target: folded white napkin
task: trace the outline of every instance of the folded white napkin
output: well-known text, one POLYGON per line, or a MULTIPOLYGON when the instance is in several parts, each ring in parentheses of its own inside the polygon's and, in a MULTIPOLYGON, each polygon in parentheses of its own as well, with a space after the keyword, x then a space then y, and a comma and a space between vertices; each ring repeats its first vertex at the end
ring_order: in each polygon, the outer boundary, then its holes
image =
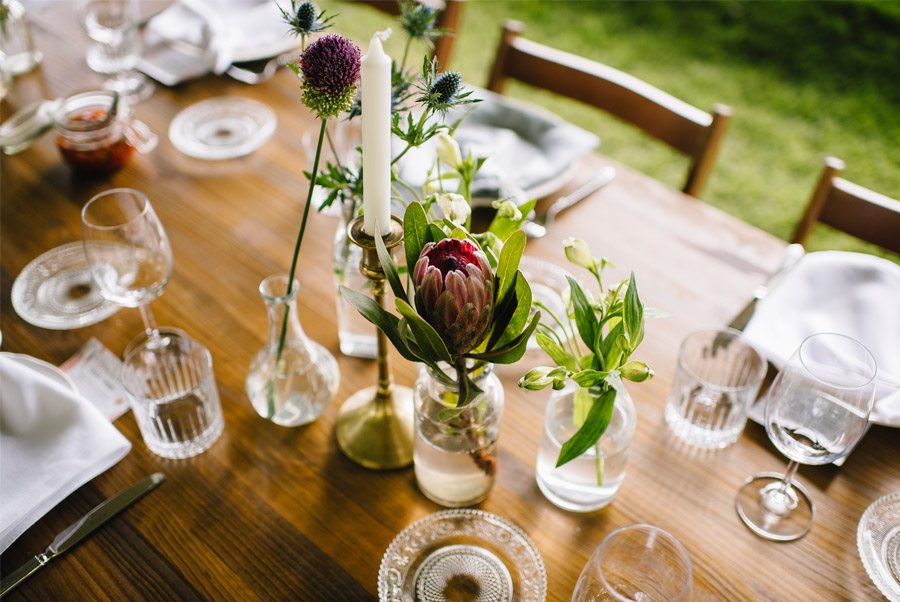
POLYGON ((780 369, 807 336, 821 332, 834 332, 844 334, 860 341, 871 351, 878 365, 876 403, 871 416, 873 422, 900 427, 900 266, 884 259, 865 254, 834 251, 809 253, 760 304, 745 331, 745 339, 780 369))
POLYGON ((29 365, 15 360, 11 354, 0 353, 0 553, 42 516, 76 489, 122 459, 132 447, 129 441, 91 404, 66 385, 29 365))
POLYGON ((154 17, 149 21, 145 33, 145 42, 150 47, 162 41, 181 41, 206 52, 212 70, 216 73, 222 73, 235 61, 265 58, 268 49, 272 49, 270 56, 281 54, 283 45, 291 43, 289 29, 283 20, 275 0, 179 0, 177 2, 154 17))

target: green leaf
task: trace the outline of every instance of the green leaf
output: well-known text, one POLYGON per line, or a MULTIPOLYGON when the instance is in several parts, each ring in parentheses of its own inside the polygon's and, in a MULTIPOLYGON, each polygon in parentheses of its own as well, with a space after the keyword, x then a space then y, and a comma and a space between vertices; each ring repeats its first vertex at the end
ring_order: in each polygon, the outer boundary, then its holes
POLYGON ((617 392, 613 389, 609 388, 596 395, 590 392, 595 399, 584 423, 572 437, 562 445, 555 467, 559 467, 583 454, 595 444, 606 430, 612 417, 617 392))
POLYGON ((625 294, 624 307, 624 316, 625 328, 630 344, 632 350, 636 349, 643 339, 644 334, 643 305, 640 300, 637 289, 634 273, 632 271, 625 294))
POLYGON ((556 341, 549 336, 540 332, 535 335, 538 344, 557 365, 561 366, 573 371, 578 370, 577 360, 574 355, 567 351, 556 341))
POLYGON ((618 368, 623 352, 621 345, 623 341, 624 327, 624 321, 619 321, 600 342, 595 349, 598 357, 602 358, 604 367, 608 371, 618 368))
POLYGON ((397 268, 392 256, 388 251, 381 236, 375 236, 376 249, 380 263, 394 294, 398 298, 406 298, 406 292, 401 281, 397 268))
POLYGON ((409 205, 406 210, 404 216, 404 240, 406 259, 408 268, 412 270, 417 262, 423 248, 431 239, 429 233, 428 220, 423 207, 420 203, 414 202, 409 205))
POLYGON ((497 271, 498 285, 498 289, 495 293, 495 300, 502 300, 506 293, 513 285, 518 271, 518 267, 526 242, 526 237, 523 232, 519 231, 512 234, 504 243, 501 251, 497 271))
POLYGON ((395 301, 398 310, 407 320, 414 337, 424 355, 431 360, 452 363, 452 359, 444 341, 433 327, 427 322, 405 301, 398 296, 395 301))
POLYGON ((466 357, 474 359, 487 361, 498 364, 511 364, 517 362, 524 354, 526 350, 528 341, 540 321, 540 312, 537 312, 528 327, 514 339, 505 346, 500 348, 481 353, 474 353, 466 354, 466 357))
POLYGON ((578 387, 573 394, 573 424, 579 429, 586 421, 594 402, 594 398, 587 388, 578 387))
POLYGON ((518 271, 514 286, 516 305, 514 313, 508 323, 501 332, 501 335, 497 344, 504 345, 518 336, 528 323, 532 308, 532 293, 530 287, 522 273, 518 271))
POLYGON ((566 275, 570 288, 575 314, 576 327, 585 345, 590 349, 594 349, 596 334, 599 325, 592 306, 581 286, 573 277, 566 275))
POLYGON ((581 387, 586 389, 595 386, 599 386, 604 384, 609 373, 608 371, 601 371, 588 369, 577 372, 571 376, 572 380, 576 382, 581 387))
POLYGON ((402 356, 409 361, 415 362, 422 361, 422 358, 412 351, 400 334, 398 318, 385 310, 372 299, 367 296, 342 286, 340 286, 340 293, 361 315, 385 333, 388 338, 402 356))
POLYGON ((458 382, 459 391, 457 407, 467 404, 474 400, 477 396, 483 392, 472 380, 469 376, 467 371, 462 370, 458 382))
POLYGON ((444 231, 444 230, 437 225, 433 223, 429 223, 428 225, 430 236, 432 241, 436 243, 448 237, 444 231))
POLYGON ((495 348, 503 335, 513 316, 518 306, 516 294, 508 295, 495 309, 493 314, 491 335, 486 343, 480 351, 495 348))

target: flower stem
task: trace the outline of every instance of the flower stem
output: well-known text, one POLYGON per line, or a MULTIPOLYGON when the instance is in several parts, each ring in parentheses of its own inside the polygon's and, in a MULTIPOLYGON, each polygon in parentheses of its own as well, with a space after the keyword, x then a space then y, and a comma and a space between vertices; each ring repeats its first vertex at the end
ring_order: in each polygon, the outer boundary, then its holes
MULTIPOLYGON (((318 167, 326 131, 327 118, 322 118, 315 156, 311 174, 310 183, 302 217, 300 228, 296 241, 288 278, 286 297, 290 297, 293 291, 294 278, 299 257, 302 241, 304 235, 317 177, 318 167)), ((289 303, 285 308, 276 355, 275 367, 277 371, 283 352, 286 340, 287 327, 290 309, 289 303)), ((274 397, 270 390, 268 415, 270 419, 274 414, 274 397)))
POLYGON ((400 67, 399 70, 401 74, 403 73, 410 48, 412 40, 412 36, 408 36, 405 44, 400 67))

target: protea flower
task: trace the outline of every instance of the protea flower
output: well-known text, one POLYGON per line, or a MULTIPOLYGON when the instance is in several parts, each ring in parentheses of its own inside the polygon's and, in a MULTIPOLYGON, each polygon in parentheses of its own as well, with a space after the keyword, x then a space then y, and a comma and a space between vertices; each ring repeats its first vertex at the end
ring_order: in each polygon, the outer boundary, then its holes
POLYGON ((429 242, 423 248, 413 272, 416 310, 438 333, 446 344, 451 355, 456 357, 470 351, 482 341, 491 322, 493 307, 493 277, 486 255, 469 240, 445 239, 437 243, 429 242))
POLYGON ((300 68, 303 78, 303 91, 302 102, 322 119, 334 116, 349 109, 355 95, 360 73, 361 58, 359 48, 347 38, 338 34, 329 34, 320 38, 307 47, 300 58, 300 68))

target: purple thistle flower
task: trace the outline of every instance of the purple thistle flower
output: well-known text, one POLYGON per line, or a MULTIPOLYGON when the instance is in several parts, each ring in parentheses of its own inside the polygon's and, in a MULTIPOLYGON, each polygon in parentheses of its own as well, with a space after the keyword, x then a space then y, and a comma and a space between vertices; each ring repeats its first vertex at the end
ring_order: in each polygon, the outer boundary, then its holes
POLYGON ((355 86, 360 76, 360 66, 361 58, 359 48, 348 39, 338 34, 328 34, 313 42, 302 54, 300 67, 304 78, 304 85, 318 92, 329 96, 336 97, 345 95, 348 89, 355 86))

